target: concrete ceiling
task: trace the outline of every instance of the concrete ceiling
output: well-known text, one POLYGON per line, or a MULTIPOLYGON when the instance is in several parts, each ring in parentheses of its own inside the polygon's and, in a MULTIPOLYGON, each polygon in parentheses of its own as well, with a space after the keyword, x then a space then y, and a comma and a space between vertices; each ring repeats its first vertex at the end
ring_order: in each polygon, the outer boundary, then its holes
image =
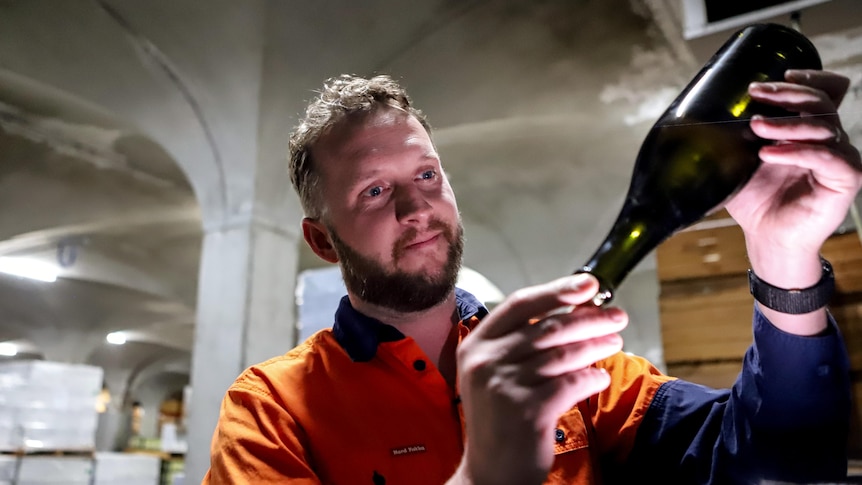
MULTIPOLYGON (((244 149, 272 110, 282 111, 292 123, 323 78, 343 72, 389 72, 403 81, 436 130, 435 138, 457 194, 467 230, 466 261, 505 291, 566 273, 584 261, 616 216, 638 146, 654 119, 730 33, 683 41, 678 3, 672 0, 465 1, 443 0, 407 4, 395 0, 314 2, 86 1, 0 0, 0 239, 0 256, 28 256, 63 264, 62 277, 54 284, 0 275, 0 339, 21 342, 23 351, 57 357, 72 354, 50 349, 58 334, 92 333, 85 362, 135 369, 169 361, 173 373, 192 345, 203 218, 218 205, 239 204, 249 182, 238 175, 251 166, 244 149), (107 347, 104 333, 125 330, 134 345, 107 347), (221 202, 206 186, 222 184, 221 202), (280 82, 266 82, 267 73, 280 82)), ((816 42, 828 67, 847 73, 855 83, 843 113, 858 147, 862 142, 862 13, 857 0, 833 0, 803 13, 803 27, 816 42)), ((304 248, 300 251, 301 270, 320 265, 304 248)), ((297 218, 295 211, 276 216, 297 218)))

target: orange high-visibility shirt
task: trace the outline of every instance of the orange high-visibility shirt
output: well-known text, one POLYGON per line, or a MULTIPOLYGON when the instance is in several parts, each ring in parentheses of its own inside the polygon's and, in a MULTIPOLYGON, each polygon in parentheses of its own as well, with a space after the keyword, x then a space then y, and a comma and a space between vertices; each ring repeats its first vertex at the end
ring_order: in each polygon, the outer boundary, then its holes
MULTIPOLYGON (((281 483, 350 485, 443 484, 459 466, 464 446, 463 416, 458 396, 415 342, 392 327, 356 312, 345 296, 336 315, 334 328, 320 331, 288 353, 247 369, 228 390, 211 446, 211 468, 203 482, 208 485, 281 483)), ((633 445, 637 429, 658 387, 670 379, 643 359, 622 352, 598 363, 610 373, 613 386, 561 416, 554 436, 556 458, 547 484, 599 483, 598 457, 623 462, 633 445)), ((470 294, 457 289, 456 295, 461 319, 458 326, 459 342, 488 311, 470 294)))

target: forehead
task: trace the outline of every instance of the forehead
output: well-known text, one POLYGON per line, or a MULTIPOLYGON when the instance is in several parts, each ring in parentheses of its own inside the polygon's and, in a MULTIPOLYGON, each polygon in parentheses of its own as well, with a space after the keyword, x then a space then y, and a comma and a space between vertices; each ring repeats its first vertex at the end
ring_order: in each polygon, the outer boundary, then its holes
POLYGON ((422 124, 412 115, 400 109, 384 107, 371 112, 348 117, 319 138, 312 148, 312 154, 317 169, 325 179, 331 175, 342 174, 363 170, 364 165, 398 160, 406 155, 412 154, 418 157, 436 157, 437 155, 429 136, 422 124))

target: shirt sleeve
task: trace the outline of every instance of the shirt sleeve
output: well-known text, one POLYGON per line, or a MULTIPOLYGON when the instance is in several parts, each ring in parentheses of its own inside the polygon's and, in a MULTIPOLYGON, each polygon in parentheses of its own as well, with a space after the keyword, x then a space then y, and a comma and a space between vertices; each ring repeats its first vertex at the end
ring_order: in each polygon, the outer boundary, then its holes
POLYGON ((211 467, 201 485, 249 485, 287 483, 302 485, 317 485, 321 483, 309 465, 304 446, 302 430, 285 409, 279 406, 267 390, 251 383, 243 382, 241 377, 231 388, 223 400, 219 418, 211 445, 211 467))
POLYGON ((742 371, 731 389, 717 390, 681 380, 666 382, 656 393, 639 428, 625 473, 632 474, 656 469, 676 483, 762 483, 765 479, 793 483, 811 483, 843 479, 847 472, 846 448, 850 415, 850 391, 849 362, 844 344, 834 320, 830 316, 828 329, 818 336, 798 336, 780 331, 755 308, 754 323, 754 342, 745 355, 742 371))
POLYGON ((609 358, 597 362, 597 366, 606 370, 610 377, 611 385, 597 395, 590 398, 587 403, 594 431, 593 440, 597 453, 606 461, 613 463, 622 463, 629 456, 639 428, 650 405, 661 386, 672 379, 662 373, 648 361, 642 357, 623 352, 619 352, 609 358))

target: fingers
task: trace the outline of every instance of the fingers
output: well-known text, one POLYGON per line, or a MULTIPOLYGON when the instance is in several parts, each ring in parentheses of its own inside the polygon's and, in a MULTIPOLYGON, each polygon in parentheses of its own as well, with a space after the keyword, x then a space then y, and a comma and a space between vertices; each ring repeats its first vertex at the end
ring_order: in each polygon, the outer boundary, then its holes
POLYGON ((814 180, 821 186, 828 189, 834 193, 855 193, 862 183, 862 164, 859 153, 851 145, 849 151, 822 145, 801 143, 793 143, 762 147, 760 151, 760 157, 765 163, 794 166, 809 170, 814 180))
POLYGON ((834 106, 839 106, 850 86, 850 79, 834 72, 818 70, 788 70, 785 74, 785 80, 810 87, 824 92, 830 99, 834 106))
POLYGON ((764 103, 781 107, 796 113, 821 114, 835 114, 837 110, 836 105, 833 101, 824 91, 809 87, 791 83, 777 82, 761 83, 757 82, 749 84, 749 93, 753 99, 764 103))
MULTIPOLYGON (((749 87, 749 92, 754 99, 783 108, 789 111, 800 113, 800 116, 767 119, 761 116, 754 116, 751 121, 751 129, 760 137, 776 141, 811 142, 822 144, 854 165, 854 158, 858 158, 858 151, 851 146, 837 113, 837 108, 850 85, 850 80, 838 74, 826 71, 808 70, 789 70, 785 75, 786 82, 752 83, 749 87)), ((772 155, 789 152, 787 148, 773 150, 772 155)), ((827 150, 823 150, 819 158, 829 158, 827 150)), ((798 154, 806 151, 799 149, 798 154)))
POLYGON ((462 343, 457 350, 458 366, 463 384, 469 388, 483 389, 489 402, 520 402, 524 405, 544 407, 548 403, 565 397, 578 396, 583 399, 604 388, 608 378, 589 366, 622 350, 622 339, 618 334, 628 323, 628 316, 621 309, 596 307, 591 301, 598 290, 598 281, 590 274, 577 274, 515 292, 491 312, 462 343))
POLYGON ((493 339, 528 325, 529 320, 542 316, 562 307, 585 304, 591 300, 598 290, 598 282, 592 275, 581 273, 552 281, 548 283, 527 288, 516 291, 495 309, 474 332, 484 339, 493 339))
POLYGON ((604 336, 621 331, 626 325, 628 321, 628 316, 622 309, 614 307, 602 308, 587 306, 582 308, 574 309, 568 313, 551 315, 536 323, 521 330, 526 340, 532 342, 532 346, 539 350, 582 340, 604 336))
MULTIPOLYGON (((516 443, 528 452, 545 449, 550 457, 552 440, 536 439, 551 431, 560 415, 577 403, 607 388, 611 381, 606 371, 593 366, 596 362, 620 351, 623 344, 618 332, 627 325, 628 317, 621 309, 596 307, 591 300, 598 290, 598 281, 590 275, 582 274, 561 279, 515 292, 493 311, 461 342, 456 351, 459 381, 469 441, 489 450, 499 446, 500 432, 504 432, 507 442, 516 443), (490 434, 479 429, 496 431, 490 434)), ((523 452, 518 458, 529 459, 523 452)))
POLYGON ((553 410, 556 417, 576 403, 580 402, 606 389, 610 384, 610 376, 603 368, 587 367, 563 375, 555 379, 546 381, 537 388, 536 393, 546 398, 548 408, 553 410))
MULTIPOLYGON (((524 325, 499 339, 499 346, 506 349, 500 360, 504 362, 517 363, 535 358, 536 354, 552 349, 548 354, 552 354, 567 346, 576 345, 581 342, 615 335, 624 329, 628 322, 628 315, 619 308, 600 308, 590 305, 573 308, 570 312, 552 314, 531 325, 524 325)), ((579 367, 584 367, 611 354, 607 354, 593 358, 588 357, 586 362, 579 367)))
POLYGON ((756 114, 752 119, 750 125, 755 134, 763 138, 780 141, 815 142, 837 146, 849 146, 848 138, 836 116, 803 117, 799 118, 765 118, 756 114))
POLYGON ((538 390, 565 389, 569 384, 581 388, 581 380, 572 381, 573 375, 622 350, 623 341, 618 333, 628 324, 628 316, 620 308, 599 308, 590 304, 575 308, 568 312, 551 314, 533 324, 522 323, 519 328, 495 339, 483 339, 474 332, 459 347, 459 369, 488 382, 494 382, 493 387, 501 389, 532 389, 539 394, 539 400, 547 399, 538 390), (556 385, 547 383, 556 380, 556 385))
POLYGON ((826 71, 798 70, 787 71, 785 78, 787 82, 754 82, 749 87, 749 92, 754 99, 769 104, 781 106, 793 112, 817 114, 834 114, 848 89, 851 80, 838 74, 826 71))
POLYGON ((609 357, 622 350, 623 340, 617 333, 554 347, 553 349, 535 354, 528 360, 520 363, 521 368, 525 371, 521 373, 522 384, 529 386, 539 384, 550 378, 558 377, 587 368, 598 361, 609 357))
POLYGON ((781 142, 801 142, 807 146, 790 147, 782 143, 761 150, 761 158, 767 162, 799 165, 802 155, 812 157, 805 166, 814 169, 811 165, 819 166, 830 165, 840 170, 839 164, 829 163, 837 161, 858 169, 859 153, 850 143, 837 114, 837 106, 843 98, 850 84, 849 78, 831 72, 815 70, 789 70, 785 75, 786 82, 752 83, 748 89, 753 99, 780 107, 800 114, 800 116, 777 118, 765 118, 761 116, 754 116, 751 121, 751 129, 760 137, 781 142))

